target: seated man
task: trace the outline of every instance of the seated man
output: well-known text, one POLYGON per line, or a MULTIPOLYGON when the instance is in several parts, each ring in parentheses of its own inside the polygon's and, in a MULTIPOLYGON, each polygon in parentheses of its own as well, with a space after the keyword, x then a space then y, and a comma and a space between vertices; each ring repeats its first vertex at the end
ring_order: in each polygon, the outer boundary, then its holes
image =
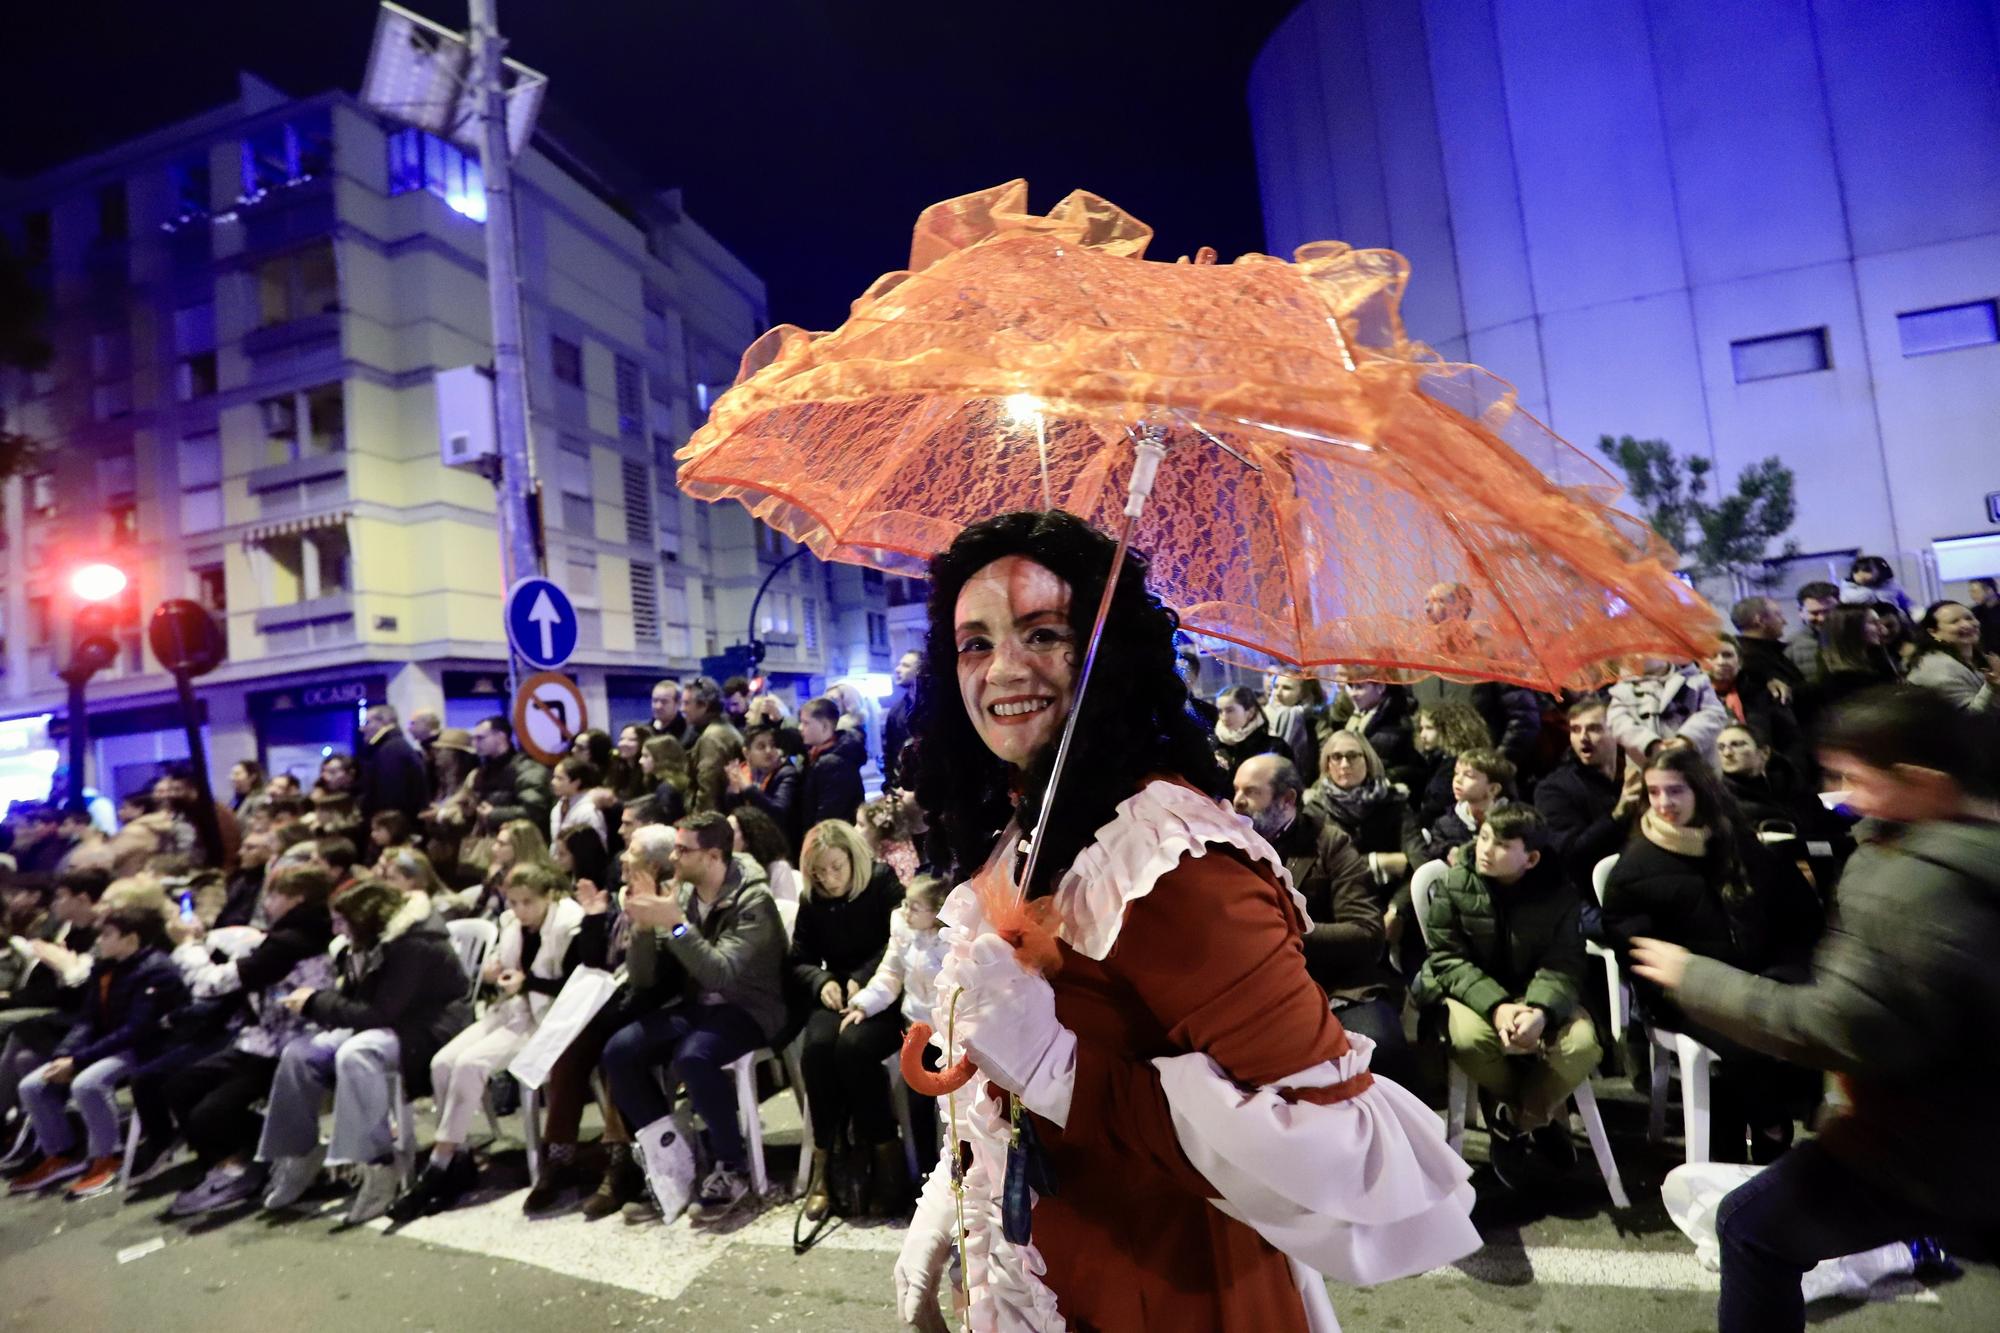
POLYGON ((1585 956, 1576 894, 1552 859, 1544 863, 1545 826, 1532 808, 1515 806, 1496 811, 1479 828, 1472 865, 1451 868, 1432 890, 1424 923, 1431 949, 1412 991, 1418 1005, 1443 1004, 1451 1059, 1503 1105, 1492 1119, 1492 1164, 1502 1183, 1517 1189, 1529 1164, 1529 1141, 1549 1165, 1568 1166, 1576 1159, 1564 1109, 1567 1098, 1597 1064, 1600 1051, 1594 1028, 1578 1003, 1585 956))
POLYGON ((1402 985, 1386 962, 1386 938, 1382 911, 1376 901, 1367 861, 1340 827, 1301 808, 1305 787, 1296 766, 1280 755, 1262 755, 1244 761, 1235 774, 1235 807, 1277 851, 1304 900, 1312 923, 1303 940, 1308 972, 1329 995, 1332 1009, 1346 1030, 1366 1034, 1376 1045, 1369 1065, 1376 1073, 1409 1087, 1414 1072, 1401 1018, 1402 985))
POLYGON ((95 946, 98 958, 91 975, 83 1018, 57 1046, 54 1058, 21 1082, 20 1097, 34 1128, 42 1159, 12 1183, 10 1193, 32 1193, 71 1179, 70 1198, 92 1198, 115 1187, 121 1163, 115 1088, 164 1038, 163 1018, 187 999, 187 989, 166 951, 165 918, 152 908, 134 906, 111 910, 100 925, 95 946), (87 1146, 81 1156, 64 1108, 72 1103, 86 1126, 87 1146))
POLYGON ((787 939, 775 902, 763 887, 745 887, 732 855, 735 832, 722 814, 707 812, 684 819, 675 830, 650 825, 636 831, 623 859, 626 884, 624 909, 633 926, 633 958, 641 954, 641 936, 685 973, 680 1002, 638 1017, 610 1038, 600 1060, 615 1105, 633 1131, 648 1185, 663 1212, 682 1192, 672 1184, 670 1163, 676 1151, 671 1092, 662 1086, 661 1067, 687 1086, 693 1106, 705 1124, 715 1165, 700 1187, 692 1214, 697 1222, 712 1222, 731 1216, 749 1195, 747 1160, 729 1062, 772 1041, 787 1022, 782 978, 787 939))
MULTIPOLYGON (((110 874, 99 868, 75 868, 58 875, 47 919, 27 946, 26 965, 16 973, 14 987, 6 1007, 0 1010, 0 1114, 15 1109, 21 1080, 45 1063, 83 1008, 100 901, 110 885, 110 874)), ((32 1139, 22 1138, 19 1153, 10 1155, 0 1166, 14 1170, 26 1164, 32 1151, 32 1139)))

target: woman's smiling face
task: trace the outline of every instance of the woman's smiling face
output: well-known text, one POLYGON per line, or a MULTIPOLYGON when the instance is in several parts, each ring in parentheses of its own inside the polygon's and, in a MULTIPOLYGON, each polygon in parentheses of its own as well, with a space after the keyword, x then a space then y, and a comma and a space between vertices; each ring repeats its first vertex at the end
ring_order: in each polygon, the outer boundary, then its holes
POLYGON ((1071 705, 1079 662, 1078 644, 1069 619, 1072 588, 1054 572, 1026 557, 1007 556, 979 570, 963 585, 954 610, 957 679, 965 708, 979 736, 996 756, 1016 768, 1025 768, 1046 747, 1055 743, 1071 705))

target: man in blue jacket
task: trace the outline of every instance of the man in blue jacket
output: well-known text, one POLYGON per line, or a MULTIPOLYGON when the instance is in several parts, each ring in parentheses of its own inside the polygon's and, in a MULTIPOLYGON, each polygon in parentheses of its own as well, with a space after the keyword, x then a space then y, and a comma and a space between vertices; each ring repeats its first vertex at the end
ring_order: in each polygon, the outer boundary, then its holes
POLYGON ((62 1040, 53 1059, 22 1081, 19 1095, 34 1127, 42 1159, 11 1184, 10 1194, 34 1193, 68 1181, 70 1198, 90 1198, 115 1188, 121 1162, 114 1088, 136 1067, 155 1052, 165 1038, 164 1017, 187 1000, 187 989, 166 951, 165 921, 158 911, 146 906, 111 910, 100 924, 95 946, 97 959, 89 979, 83 1020, 62 1040), (87 1145, 81 1156, 64 1108, 72 1103, 85 1124, 87 1145))

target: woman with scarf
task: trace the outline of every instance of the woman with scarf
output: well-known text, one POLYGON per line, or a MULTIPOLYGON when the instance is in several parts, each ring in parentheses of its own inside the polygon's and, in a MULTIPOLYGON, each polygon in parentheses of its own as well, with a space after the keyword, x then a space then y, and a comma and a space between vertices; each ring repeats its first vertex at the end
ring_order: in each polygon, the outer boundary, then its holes
MULTIPOLYGON (((1822 905, 1795 865, 1761 846, 1720 779, 1692 747, 1670 746, 1659 751, 1643 771, 1648 805, 1604 887, 1604 933, 1622 949, 1636 936, 1664 940, 1751 973, 1789 982, 1804 981, 1823 923, 1822 905)), ((1755 1053, 1693 1023, 1655 985, 1634 980, 1638 1009, 1650 1025, 1691 1036, 1722 1057, 1716 1096, 1716 1160, 1734 1160, 1748 1127, 1752 1160, 1768 1162, 1790 1145, 1793 1119, 1810 1113, 1821 1083, 1816 1074, 1755 1053)))
POLYGON ((938 982, 936 1049, 946 1069, 967 1058, 972 1080, 946 1097, 946 1149, 927 1183, 895 1273, 901 1318, 938 1328, 937 1286, 959 1222, 972 1328, 1335 1328, 1323 1275, 1365 1284, 1426 1270, 1477 1248, 1466 1167, 1444 1144, 1435 1115, 1396 1085, 1369 1075, 1369 1040, 1343 1031, 1304 966, 1301 907, 1276 854, 1247 821, 1218 803, 1229 789, 1174 666, 1175 617, 1148 592, 1137 553, 1119 570, 1095 669, 1101 684, 1076 704, 1083 649, 1110 570, 1113 542, 1066 513, 1013 513, 972 525, 932 562, 928 665, 919 685, 915 793, 929 823, 931 860, 961 880, 943 908, 947 954, 938 982), (1080 707, 1074 746, 1086 759, 1049 790, 1057 742, 1073 704, 1080 707), (1045 801, 1051 807, 1032 880, 1013 893, 1045 801))
POLYGON ((1232 686, 1217 695, 1218 720, 1214 729, 1217 761, 1228 775, 1233 775, 1246 759, 1266 754, 1274 754, 1291 758, 1291 749, 1285 740, 1270 730, 1265 714, 1254 693, 1245 686, 1232 686))

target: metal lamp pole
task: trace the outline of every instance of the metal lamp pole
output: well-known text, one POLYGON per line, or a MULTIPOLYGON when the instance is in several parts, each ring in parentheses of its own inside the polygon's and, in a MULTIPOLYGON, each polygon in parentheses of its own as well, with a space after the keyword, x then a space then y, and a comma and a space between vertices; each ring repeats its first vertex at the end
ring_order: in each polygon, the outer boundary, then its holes
MULTIPOLYGON (((510 589, 518 580, 540 573, 529 514, 532 468, 528 439, 527 397, 505 93, 501 76, 505 42, 498 31, 495 0, 470 0, 469 15, 474 77, 477 81, 481 144, 481 164, 486 205, 485 240, 490 316, 494 348, 496 423, 499 464, 496 504, 502 548, 503 583, 510 589)), ((518 684, 518 661, 509 650, 510 694, 518 684)))

